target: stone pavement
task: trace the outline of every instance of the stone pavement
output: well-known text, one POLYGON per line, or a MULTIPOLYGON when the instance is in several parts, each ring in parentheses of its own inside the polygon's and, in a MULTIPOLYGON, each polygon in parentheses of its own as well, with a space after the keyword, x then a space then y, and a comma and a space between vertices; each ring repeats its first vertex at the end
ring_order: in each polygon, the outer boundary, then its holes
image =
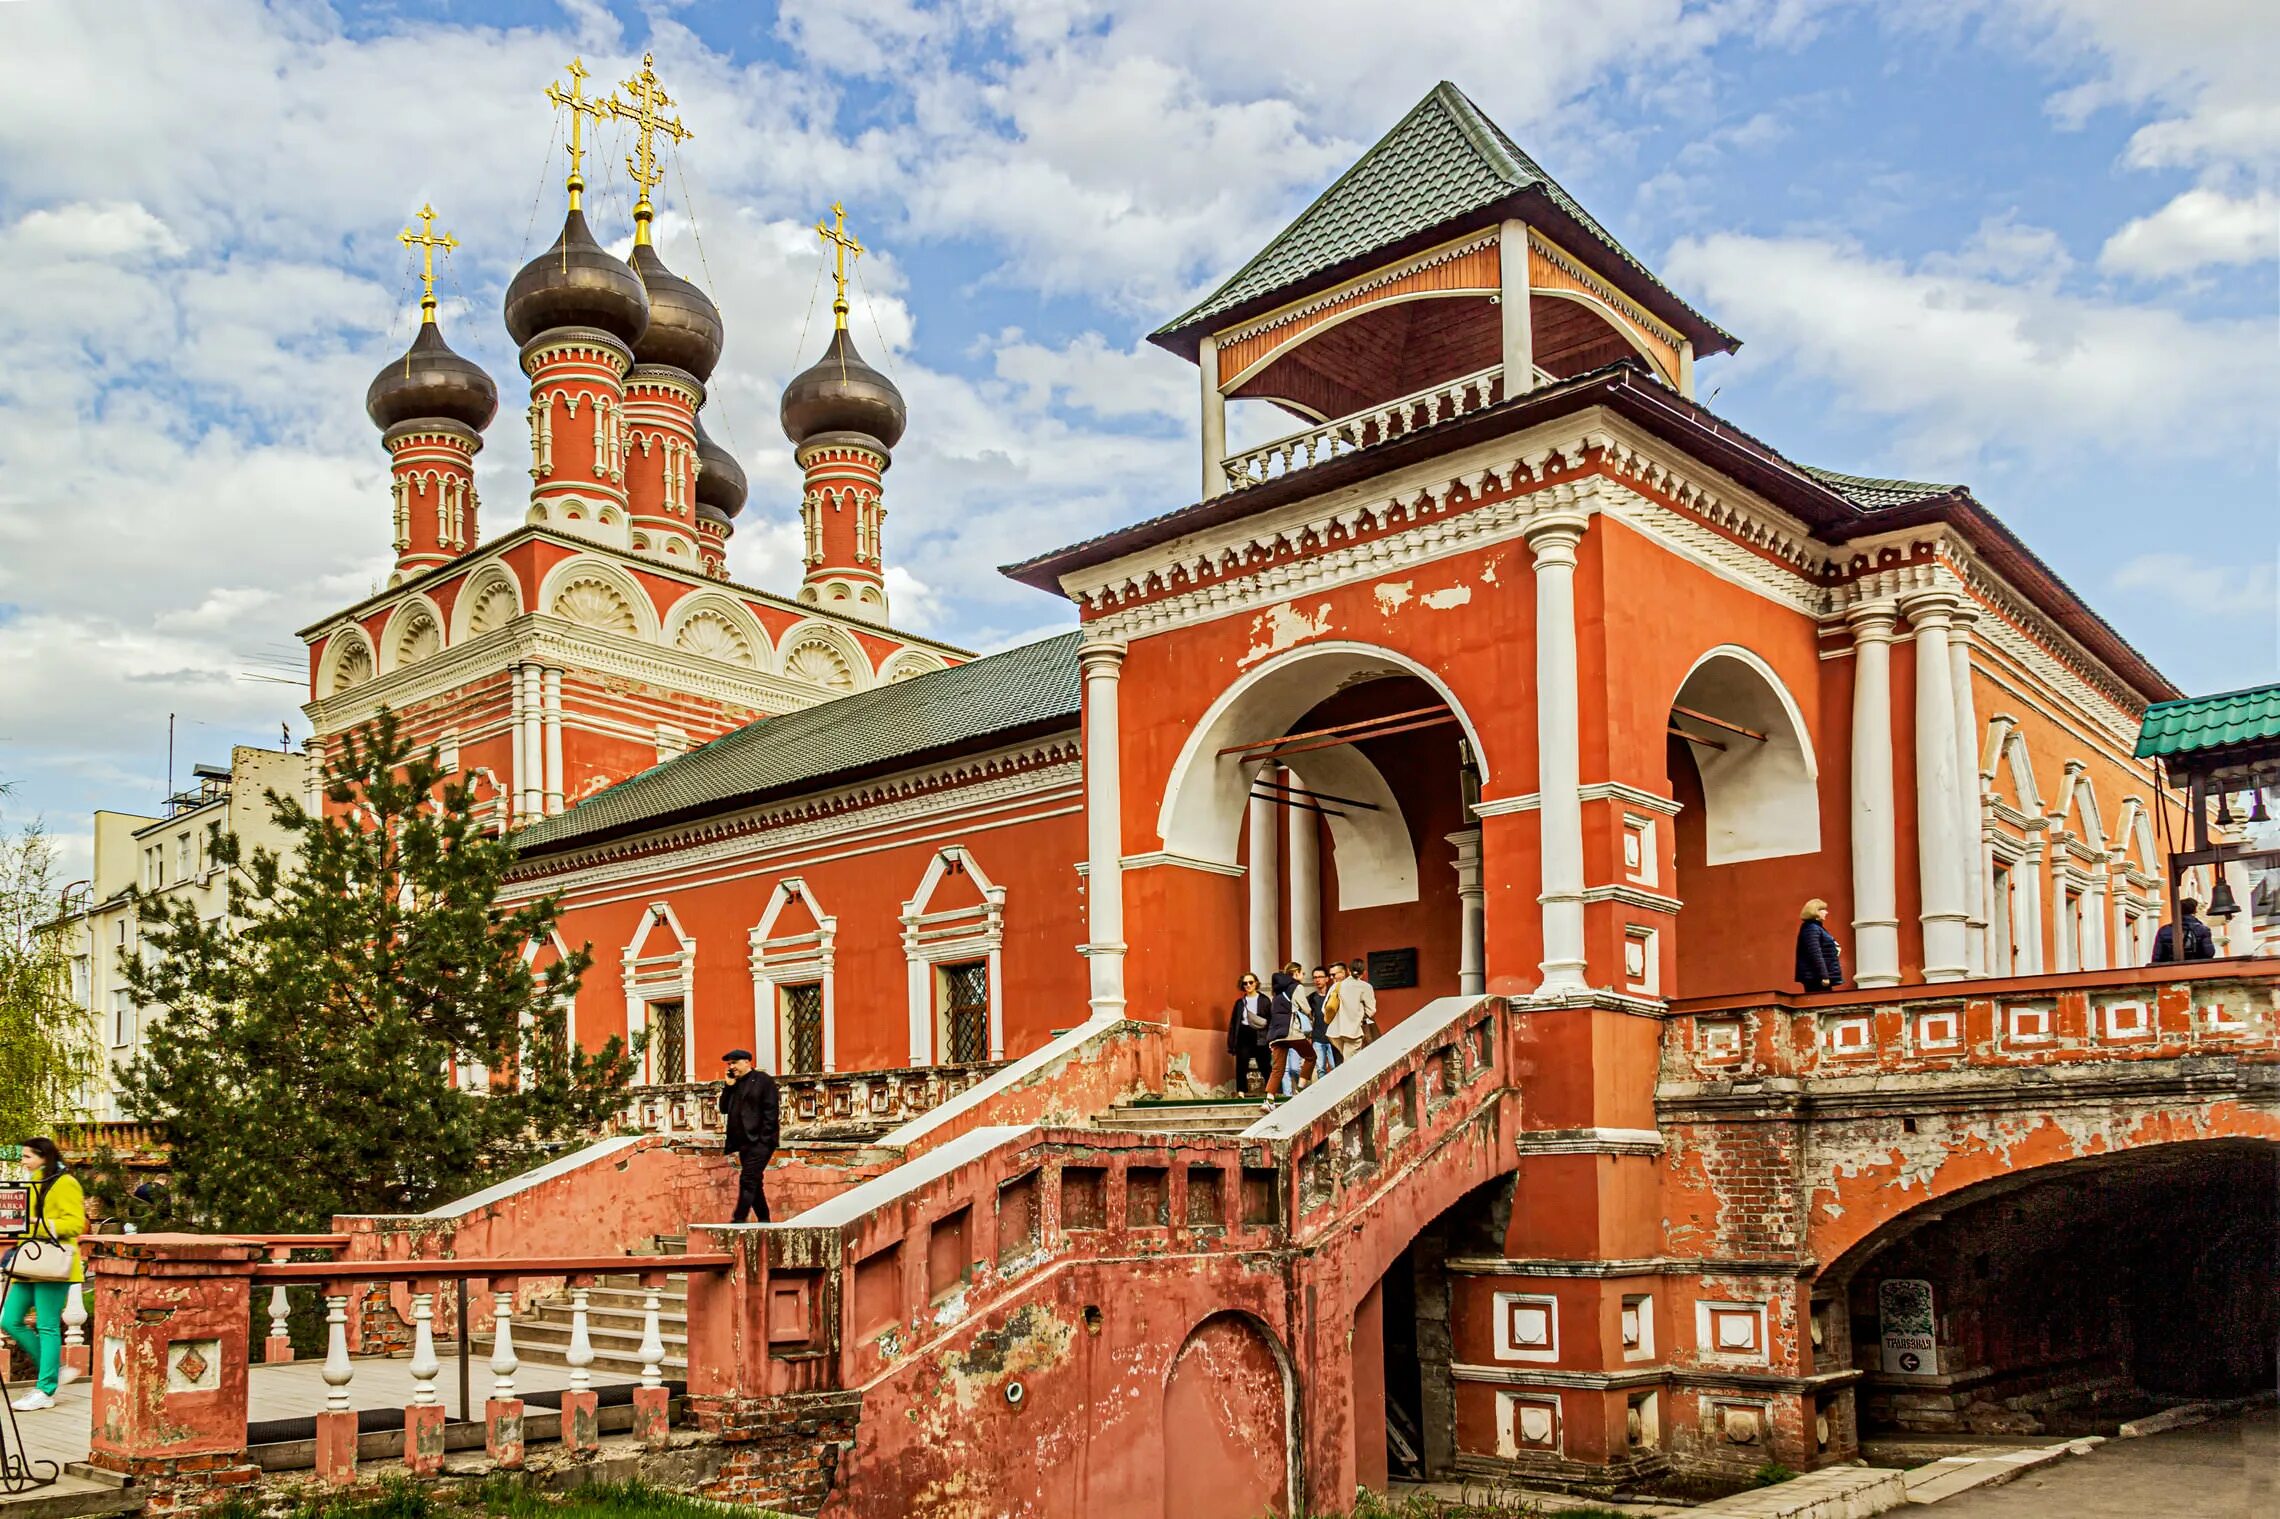
POLYGON ((2209 1423, 2136 1439, 2108 1440, 2090 1454, 2037 1466, 2004 1486, 1980 1488, 1935 1504, 1937 1519, 2251 1519, 2269 1519, 2280 1510, 2280 1415, 2268 1407, 2209 1423))

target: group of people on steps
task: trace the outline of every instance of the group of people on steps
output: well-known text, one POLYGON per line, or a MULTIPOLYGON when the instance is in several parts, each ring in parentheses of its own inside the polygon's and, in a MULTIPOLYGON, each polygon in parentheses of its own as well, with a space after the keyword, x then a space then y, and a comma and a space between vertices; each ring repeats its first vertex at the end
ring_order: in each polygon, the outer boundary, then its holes
POLYGON ((1277 1095, 1287 1097, 1344 1062, 1377 1034, 1375 989, 1367 978, 1364 959, 1315 966, 1303 980, 1299 962, 1286 963, 1263 988, 1257 973, 1243 973, 1229 1017, 1227 1047, 1235 1062, 1236 1095, 1248 1097, 1248 1078, 1255 1068, 1261 1081, 1261 1094, 1270 1110, 1277 1095))

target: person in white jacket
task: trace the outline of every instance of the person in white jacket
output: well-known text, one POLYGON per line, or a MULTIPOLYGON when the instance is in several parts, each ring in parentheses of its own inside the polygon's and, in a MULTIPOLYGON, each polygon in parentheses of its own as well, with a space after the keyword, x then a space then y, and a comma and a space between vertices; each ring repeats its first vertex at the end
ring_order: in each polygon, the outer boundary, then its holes
POLYGON ((1331 967, 1333 982, 1331 1001, 1334 1010, 1328 1032, 1342 1062, 1365 1045, 1374 1026, 1376 1009, 1374 988, 1364 975, 1364 962, 1357 960, 1350 964, 1338 963, 1331 967))

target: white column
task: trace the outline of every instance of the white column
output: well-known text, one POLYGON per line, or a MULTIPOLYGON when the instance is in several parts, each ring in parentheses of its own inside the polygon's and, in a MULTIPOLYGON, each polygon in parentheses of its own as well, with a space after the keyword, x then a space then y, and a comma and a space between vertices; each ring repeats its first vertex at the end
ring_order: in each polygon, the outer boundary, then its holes
POLYGON ((1125 1008, 1123 895, 1122 891, 1118 690, 1126 645, 1120 641, 1104 640, 1082 644, 1080 654, 1084 696, 1083 751, 1088 862, 1087 881, 1090 941, 1086 948, 1090 968, 1091 1006, 1095 1016, 1120 1016, 1125 1008))
POLYGON ((523 756, 528 768, 519 772, 515 780, 523 814, 528 817, 542 816, 544 805, 544 776, 543 703, 541 671, 537 665, 518 666, 518 677, 523 689, 522 712, 523 756))
POLYGON ((1226 454, 1226 399, 1221 387, 1216 336, 1206 336, 1200 341, 1198 357, 1201 392, 1201 499, 1209 499, 1225 492, 1228 487, 1223 465, 1226 454))
POLYGON ((2018 892, 2023 924, 2013 946, 2015 974, 2042 974, 2049 962, 2045 948, 2045 915, 2043 909, 2046 892, 2045 867, 2047 847, 2038 840, 2014 869, 2015 888, 2018 892))
POLYGON ((1991 912, 1988 900, 1988 861, 1985 841, 1983 791, 1978 755, 1979 730, 1972 683, 1971 626, 1979 620, 1978 610, 1965 602, 1952 613, 1949 645, 1951 666, 1950 683, 1954 706, 1962 854, 1964 866, 1966 926, 1965 963, 1969 975, 1985 975, 1988 963, 1988 937, 1991 912))
POLYGON ((515 1376, 520 1364, 513 1342, 512 1331, 515 1304, 513 1291, 500 1290, 494 1292, 494 1351, 489 1364, 494 1376, 491 1398, 496 1401, 514 1401, 517 1397, 515 1376))
MULTIPOLYGON (((1286 807, 1288 888, 1290 919, 1290 958, 1300 962, 1302 978, 1322 961, 1320 863, 1318 814, 1296 806, 1286 807)), ((1302 786, 1295 773, 1285 768, 1280 777, 1296 793, 1302 786)))
POLYGON ((327 1295, 324 1300, 327 1306, 327 1353, 321 1368, 321 1378, 327 1387, 325 1410, 328 1414, 351 1412, 352 1404, 348 1390, 353 1376, 353 1367, 348 1353, 345 1330, 347 1297, 340 1295, 327 1295))
POLYGON ((525 746, 525 699, 527 689, 521 665, 514 665, 509 668, 511 705, 510 710, 511 772, 504 779, 506 790, 502 801, 507 822, 510 827, 520 819, 523 813, 524 784, 531 761, 525 746))
POLYGON ((411 1295, 414 1336, 412 1353, 407 1369, 414 1382, 413 1405, 430 1406, 439 1402, 435 1383, 441 1367, 433 1336, 433 1291, 416 1291, 411 1295))
POLYGON ((1485 994, 1485 892, 1482 872, 1481 831, 1478 826, 1445 835, 1455 850, 1455 863, 1460 901, 1460 947, 1459 964, 1460 994, 1470 996, 1485 994))
MULTIPOLYGON (((1277 804, 1266 794, 1254 792, 1249 802, 1247 886, 1248 890, 1248 969, 1260 977, 1262 989, 1283 962, 1280 950, 1280 860, 1281 842, 1276 825, 1277 804)), ((1269 779, 1278 771, 1270 764, 1259 773, 1269 779)))
POLYGON ((1853 919, 1856 984, 1865 987, 1892 985, 1899 981, 1893 758, 1891 726, 1890 646, 1897 610, 1887 601, 1856 606, 1848 617, 1854 632, 1854 696, 1851 740, 1853 919))
POLYGON ((544 780, 544 808, 548 815, 560 813, 564 805, 562 670, 553 668, 543 670, 544 780))
POLYGON ((1581 724, 1574 588, 1577 548, 1589 521, 1581 515, 1560 514, 1536 518, 1524 529, 1534 560, 1540 811, 1541 904, 1543 947, 1541 994, 1586 989, 1583 903, 1584 873, 1580 787, 1581 724))
POLYGON ((1911 596, 1902 602, 1914 628, 1915 740, 1916 816, 1924 980, 1931 983, 1960 979, 1966 974, 1965 948, 1967 913, 1957 758, 1956 720, 1948 630, 1957 597, 1944 589, 1911 596))
POLYGON ((1501 224, 1499 233, 1501 357, 1504 374, 1504 394, 1508 399, 1533 388, 1534 378, 1528 237, 1525 223, 1509 219, 1501 224))

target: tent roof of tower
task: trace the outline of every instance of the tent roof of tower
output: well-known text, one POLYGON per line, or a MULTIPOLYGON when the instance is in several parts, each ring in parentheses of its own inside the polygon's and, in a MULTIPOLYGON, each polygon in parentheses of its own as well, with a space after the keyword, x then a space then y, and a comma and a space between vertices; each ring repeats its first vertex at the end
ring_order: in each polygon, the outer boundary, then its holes
POLYGON ((1445 241, 1465 230, 1514 216, 1540 227, 1560 245, 1620 287, 1693 342, 1698 356, 1733 351, 1740 342, 1677 296, 1454 85, 1443 81, 1261 251, 1201 303, 1152 334, 1151 341, 1192 360, 1202 337, 1299 297, 1303 287, 1324 288, 1445 241))
POLYGON ((1077 726, 1080 708, 1078 633, 1071 632, 750 724, 608 788, 515 836, 523 857, 573 848, 910 768, 932 758, 1014 743, 1077 726))

